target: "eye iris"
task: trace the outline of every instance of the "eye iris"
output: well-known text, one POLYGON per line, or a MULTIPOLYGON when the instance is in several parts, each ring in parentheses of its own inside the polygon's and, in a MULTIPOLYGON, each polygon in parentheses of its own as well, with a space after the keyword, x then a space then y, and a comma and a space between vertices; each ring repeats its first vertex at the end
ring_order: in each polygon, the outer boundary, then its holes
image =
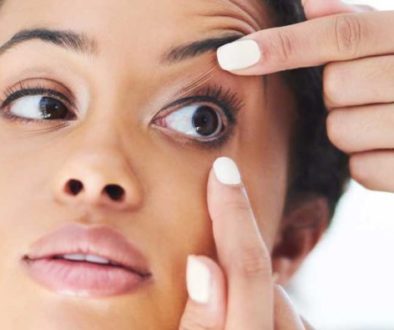
POLYGON ((219 119, 217 114, 211 107, 207 106, 200 106, 193 116, 192 122, 198 133, 204 136, 208 136, 213 134, 217 131, 219 124, 219 119))
POLYGON ((64 104, 61 102, 53 98, 49 97, 45 97, 41 98, 39 106, 44 118, 49 119, 64 119, 67 115, 68 111, 64 104))

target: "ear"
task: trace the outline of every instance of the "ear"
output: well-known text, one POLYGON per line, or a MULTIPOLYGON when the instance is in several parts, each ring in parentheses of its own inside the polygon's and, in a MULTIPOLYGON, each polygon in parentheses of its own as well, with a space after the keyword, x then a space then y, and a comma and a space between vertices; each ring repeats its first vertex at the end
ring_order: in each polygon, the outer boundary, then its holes
POLYGON ((298 269, 306 257, 315 246, 322 236, 326 229, 329 223, 330 217, 329 207, 326 198, 315 196, 300 200, 291 207, 284 215, 278 232, 272 254, 273 271, 275 275, 277 284, 286 285, 292 276, 298 269))

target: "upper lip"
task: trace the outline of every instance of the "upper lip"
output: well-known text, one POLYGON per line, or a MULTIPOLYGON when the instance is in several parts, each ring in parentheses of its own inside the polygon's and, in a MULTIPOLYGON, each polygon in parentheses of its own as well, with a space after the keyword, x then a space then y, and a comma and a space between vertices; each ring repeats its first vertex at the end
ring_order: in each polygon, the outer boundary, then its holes
POLYGON ((59 255, 70 254, 93 254, 107 259, 114 263, 118 264, 127 270, 132 271, 142 276, 147 276, 151 275, 149 271, 146 259, 140 251, 118 231, 108 226, 103 225, 97 226, 85 226, 78 224, 67 224, 35 241, 31 246, 28 254, 24 255, 24 260, 34 260, 48 258, 52 258, 59 255))

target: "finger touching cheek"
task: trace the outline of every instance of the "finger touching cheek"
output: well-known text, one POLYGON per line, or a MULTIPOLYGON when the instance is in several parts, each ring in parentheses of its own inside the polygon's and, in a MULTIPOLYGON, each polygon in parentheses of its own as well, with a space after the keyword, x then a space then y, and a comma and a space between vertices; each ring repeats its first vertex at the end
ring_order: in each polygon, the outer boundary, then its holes
POLYGON ((394 174, 392 169, 394 168, 394 151, 375 151, 365 153, 355 154, 350 157, 350 171, 353 179, 368 189, 391 192, 394 191, 394 174), (382 173, 387 173, 387 175, 382 175, 382 173))
POLYGON ((227 157, 220 157, 214 162, 212 171, 210 172, 208 186, 208 207, 213 225, 213 232, 219 261, 227 277, 228 288, 227 323, 228 329, 270 329, 273 322, 273 293, 272 266, 269 251, 261 235, 238 167, 234 161, 227 157))

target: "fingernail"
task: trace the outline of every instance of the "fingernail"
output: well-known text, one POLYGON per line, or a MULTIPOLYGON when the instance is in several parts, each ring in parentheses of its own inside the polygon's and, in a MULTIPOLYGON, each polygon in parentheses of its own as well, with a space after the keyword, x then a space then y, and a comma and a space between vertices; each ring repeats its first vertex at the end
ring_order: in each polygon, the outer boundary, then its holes
POLYGON ((199 303, 205 304, 209 301, 211 293, 211 275, 209 270, 207 266, 198 260, 196 257, 189 255, 187 259, 187 287, 188 293, 191 299, 199 303))
POLYGON ((222 69, 230 71, 244 69, 254 65, 259 62, 262 56, 260 48, 256 41, 251 39, 243 39, 227 44, 218 48, 217 53, 218 62, 222 69))
POLYGON ((215 161, 213 165, 214 172, 216 177, 222 184, 229 185, 237 185, 241 183, 241 178, 240 173, 236 164, 231 158, 225 157, 220 157, 215 160, 215 161))

